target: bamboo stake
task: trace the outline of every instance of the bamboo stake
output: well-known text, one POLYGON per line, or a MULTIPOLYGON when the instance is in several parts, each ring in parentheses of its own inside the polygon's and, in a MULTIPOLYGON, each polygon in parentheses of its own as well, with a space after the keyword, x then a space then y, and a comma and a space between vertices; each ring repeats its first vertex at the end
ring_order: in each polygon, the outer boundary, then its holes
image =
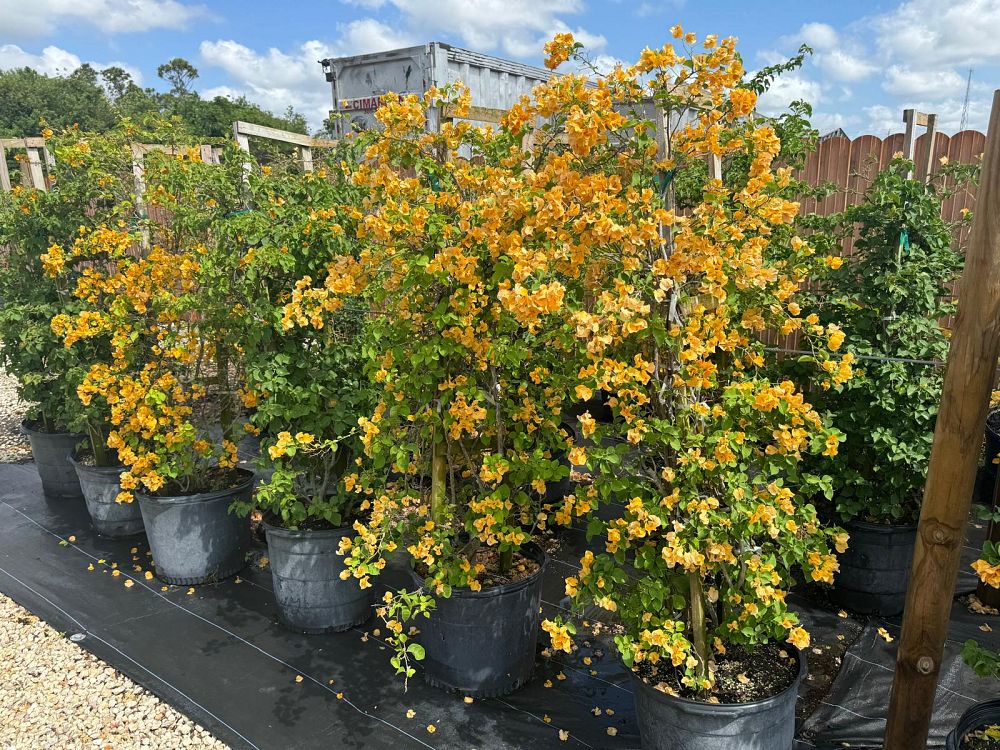
POLYGON ((926 747, 934 700, 976 470, 979 452, 969 449, 982 439, 997 359, 1000 354, 1000 90, 995 91, 973 224, 958 296, 959 300, 917 535, 885 736, 885 750, 906 750, 926 747))

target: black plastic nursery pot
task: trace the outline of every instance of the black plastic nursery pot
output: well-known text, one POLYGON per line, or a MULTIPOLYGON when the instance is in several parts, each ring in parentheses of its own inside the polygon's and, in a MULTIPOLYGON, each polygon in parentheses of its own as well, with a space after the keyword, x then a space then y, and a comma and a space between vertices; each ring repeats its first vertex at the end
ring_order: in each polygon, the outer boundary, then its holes
POLYGON ((988 503, 992 497, 994 488, 996 482, 998 465, 992 462, 1000 453, 1000 409, 994 409, 988 414, 985 431, 984 475, 986 479, 983 496, 988 503))
POLYGON ((127 469, 122 465, 107 467, 91 466, 81 463, 71 455, 69 459, 77 474, 89 514, 95 529, 100 535, 113 538, 123 538, 143 533, 144 527, 139 502, 117 503, 116 499, 121 490, 120 476, 127 469))
POLYGON ((854 520, 843 525, 850 536, 849 546, 846 552, 838 555, 840 569, 836 576, 831 598, 837 604, 856 613, 894 617, 903 611, 916 537, 917 527, 913 525, 883 525, 854 520))
POLYGON ((365 622, 373 612, 374 588, 361 590, 356 579, 340 580, 340 573, 346 569, 343 556, 338 553, 341 539, 355 536, 350 526, 331 530, 289 530, 264 521, 275 596, 282 623, 291 630, 309 634, 344 631, 365 622))
POLYGON ((214 492, 180 496, 151 496, 136 492, 157 576, 167 583, 182 585, 198 584, 223 579, 233 575, 243 568, 250 541, 250 519, 229 513, 229 507, 235 501, 248 502, 253 491, 256 476, 248 470, 237 469, 243 480, 238 486, 214 492))
POLYGON ((965 737, 971 732, 988 726, 1000 724, 1000 699, 997 699, 976 704, 964 712, 955 728, 949 734, 946 739, 946 750, 961 750, 965 737))
MULTIPOLYGON (((467 589, 453 589, 450 598, 438 598, 429 618, 417 621, 420 632, 419 640, 425 650, 425 658, 422 663, 425 680, 433 686, 468 696, 487 698, 509 694, 530 680, 534 669, 536 645, 539 627, 543 572, 547 561, 545 553, 533 544, 521 549, 521 553, 539 563, 539 569, 529 578, 514 583, 485 588, 477 592, 467 589)), ((413 579, 420 585, 424 581, 413 571, 413 579)))
POLYGON ((805 656, 791 646, 787 648, 798 659, 799 669, 796 678, 790 686, 777 695, 753 702, 733 704, 714 704, 669 695, 648 684, 634 672, 630 671, 642 750, 792 750, 795 742, 795 707, 799 686, 807 671, 805 656))
POLYGON ((21 424, 22 433, 27 435, 45 496, 54 499, 73 499, 84 497, 79 479, 69 457, 79 443, 86 439, 85 435, 73 433, 50 433, 36 430, 29 426, 27 422, 21 424))

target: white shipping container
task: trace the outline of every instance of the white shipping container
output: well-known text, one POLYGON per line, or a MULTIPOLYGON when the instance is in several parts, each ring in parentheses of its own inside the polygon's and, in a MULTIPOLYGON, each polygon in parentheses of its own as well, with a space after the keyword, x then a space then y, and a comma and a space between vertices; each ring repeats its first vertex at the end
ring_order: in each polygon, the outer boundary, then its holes
MULTIPOLYGON (((435 42, 424 45, 377 53, 320 60, 326 79, 332 86, 333 111, 333 125, 337 134, 341 136, 353 129, 368 129, 374 127, 374 111, 380 104, 381 96, 389 92, 423 94, 429 87, 460 81, 470 88, 473 106, 501 110, 508 109, 538 84, 549 80, 553 74, 548 70, 435 42)), ((428 128, 438 128, 440 113, 433 110, 429 115, 428 128)))

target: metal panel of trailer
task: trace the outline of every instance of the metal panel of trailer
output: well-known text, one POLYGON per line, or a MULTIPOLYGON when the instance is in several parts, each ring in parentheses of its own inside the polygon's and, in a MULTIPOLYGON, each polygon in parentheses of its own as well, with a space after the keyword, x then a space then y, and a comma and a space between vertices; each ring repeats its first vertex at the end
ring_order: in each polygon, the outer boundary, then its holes
MULTIPOLYGON (((383 95, 389 92, 422 94, 430 87, 461 81, 469 87, 474 106, 505 111, 537 85, 550 79, 553 73, 544 69, 435 42, 424 45, 371 54, 320 60, 327 81, 331 84, 333 104, 333 124, 336 134, 341 135, 353 129, 367 129, 375 126, 373 114, 383 95)), ((440 113, 431 112, 429 126, 436 129, 440 113)))

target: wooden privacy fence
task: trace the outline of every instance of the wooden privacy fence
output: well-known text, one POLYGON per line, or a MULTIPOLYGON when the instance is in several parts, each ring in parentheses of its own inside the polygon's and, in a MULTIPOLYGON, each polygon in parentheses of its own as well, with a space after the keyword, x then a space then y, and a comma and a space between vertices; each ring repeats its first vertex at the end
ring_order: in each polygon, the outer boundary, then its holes
MULTIPOLYGON (((871 135, 862 135, 852 140, 840 134, 822 138, 817 147, 807 158, 804 168, 797 172, 796 177, 815 187, 828 182, 836 186, 836 191, 822 199, 805 198, 800 205, 800 215, 815 214, 825 216, 842 211, 849 206, 859 204, 878 173, 886 168, 896 153, 915 161, 914 177, 928 180, 940 171, 942 157, 951 162, 971 164, 982 158, 986 140, 985 134, 972 130, 964 130, 950 136, 936 131, 936 115, 905 110, 903 118, 905 131, 881 138, 871 135), (916 127, 926 127, 926 131, 917 137, 916 127)), ((950 223, 961 218, 963 209, 974 207, 976 186, 966 187, 944 201, 941 216, 950 223)), ((844 239, 843 254, 850 255, 853 249, 854 237, 844 239)), ((968 230, 955 240, 960 247, 964 247, 968 230)))

